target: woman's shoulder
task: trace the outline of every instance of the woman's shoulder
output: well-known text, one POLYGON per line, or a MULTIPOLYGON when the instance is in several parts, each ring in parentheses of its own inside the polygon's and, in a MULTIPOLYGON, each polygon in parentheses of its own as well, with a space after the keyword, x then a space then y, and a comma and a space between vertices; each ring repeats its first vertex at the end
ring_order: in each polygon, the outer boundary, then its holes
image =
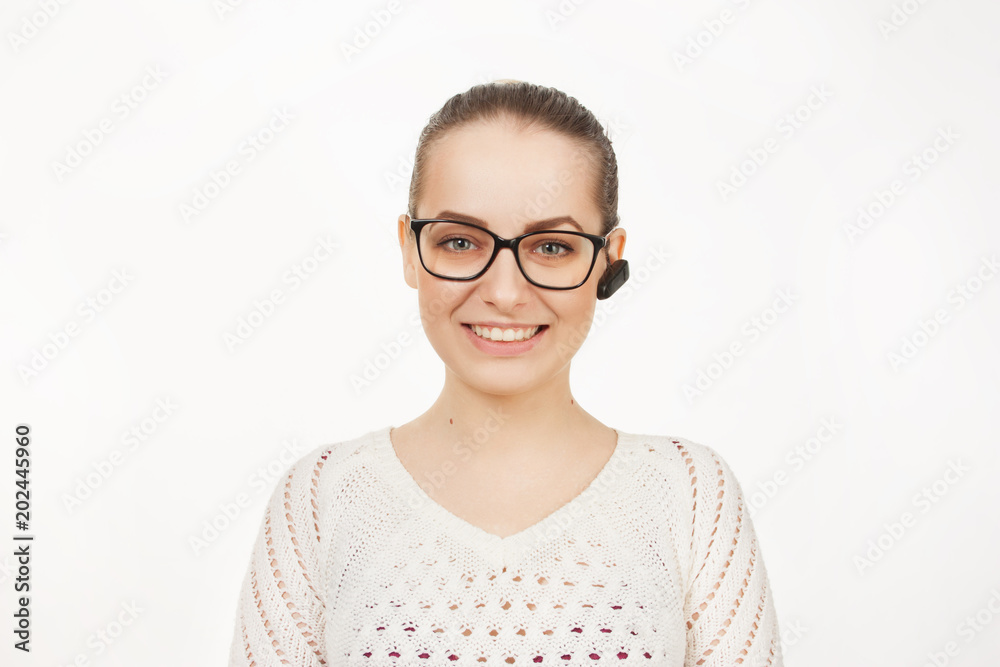
POLYGON ((634 453, 643 456, 649 463, 662 467, 668 467, 687 474, 693 474, 692 468, 715 467, 730 471, 725 458, 714 447, 680 436, 670 435, 629 433, 634 453))
POLYGON ((285 478, 292 485, 300 488, 313 487, 318 492, 335 479, 344 475, 353 467, 363 464, 364 454, 375 442, 379 433, 389 427, 385 427, 334 442, 328 442, 308 450, 291 464, 286 473, 285 478))
POLYGON ((714 447, 687 438, 676 436, 637 435, 634 441, 646 462, 641 475, 642 485, 657 495, 662 513, 660 520, 673 537, 678 559, 689 578, 693 573, 692 566, 709 551, 718 537, 718 544, 734 544, 741 534, 751 542, 755 539, 740 483, 728 462, 714 447))
POLYGON ((653 478, 661 487, 661 492, 672 500, 668 506, 674 511, 687 509, 699 515, 710 513, 714 516, 720 503, 730 510, 732 504, 742 505, 742 489, 739 481, 728 461, 716 448, 688 438, 673 435, 631 434, 633 453, 640 456, 646 467, 645 476, 653 478))

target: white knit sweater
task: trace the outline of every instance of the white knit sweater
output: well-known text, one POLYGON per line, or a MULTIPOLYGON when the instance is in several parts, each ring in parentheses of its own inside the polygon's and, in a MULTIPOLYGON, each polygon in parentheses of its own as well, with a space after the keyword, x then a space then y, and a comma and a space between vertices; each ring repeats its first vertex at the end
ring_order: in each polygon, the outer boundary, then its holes
POLYGON ((502 539, 466 522, 430 499, 397 458, 386 427, 350 441, 319 447, 297 461, 271 495, 243 582, 230 654, 230 667, 377 665, 525 665, 640 664, 661 667, 717 666, 782 667, 779 630, 764 562, 737 478, 715 450, 682 438, 618 433, 618 445, 600 474, 580 495, 532 527, 502 539))

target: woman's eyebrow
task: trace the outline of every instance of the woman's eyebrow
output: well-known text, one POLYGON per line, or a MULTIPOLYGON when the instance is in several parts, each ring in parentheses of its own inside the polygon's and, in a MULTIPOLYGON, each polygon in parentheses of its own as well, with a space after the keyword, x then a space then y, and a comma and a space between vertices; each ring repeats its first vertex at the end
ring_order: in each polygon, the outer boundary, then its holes
MULTIPOLYGON (((572 225, 582 232, 585 231, 580 224, 575 221, 571 216, 560 216, 552 218, 531 222, 526 225, 524 232, 525 233, 547 229, 554 225, 567 223, 572 225)), ((473 216, 448 210, 444 210, 439 213, 438 218, 449 219, 476 224, 486 228, 490 228, 487 222, 473 216)))

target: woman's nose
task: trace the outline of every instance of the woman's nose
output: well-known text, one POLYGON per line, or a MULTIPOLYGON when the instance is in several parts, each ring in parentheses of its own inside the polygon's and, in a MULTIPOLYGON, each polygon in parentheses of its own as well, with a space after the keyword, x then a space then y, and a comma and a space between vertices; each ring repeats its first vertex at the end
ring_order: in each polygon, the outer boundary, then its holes
POLYGON ((502 248, 488 269, 479 279, 482 288, 491 301, 497 302, 498 307, 503 302, 522 300, 531 285, 521 271, 518 265, 512 248, 502 248))

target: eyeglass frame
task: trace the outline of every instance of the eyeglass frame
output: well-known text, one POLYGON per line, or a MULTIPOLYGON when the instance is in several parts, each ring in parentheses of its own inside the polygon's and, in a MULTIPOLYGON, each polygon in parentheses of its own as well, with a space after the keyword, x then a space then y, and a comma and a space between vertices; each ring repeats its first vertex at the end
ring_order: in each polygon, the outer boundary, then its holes
POLYGON ((485 274, 503 248, 511 248, 516 264, 523 277, 534 286, 545 289, 560 290, 566 290, 577 289, 586 283, 592 273, 600 250, 608 245, 607 235, 603 236, 568 230, 540 230, 526 233, 510 239, 506 239, 483 227, 469 222, 446 219, 418 219, 410 218, 409 228, 414 232, 419 259, 425 271, 434 276, 442 279, 460 281, 469 281, 477 279, 485 274), (553 233, 554 232, 576 235, 590 240, 595 245, 591 263, 586 275, 581 282, 576 285, 568 287, 553 287, 537 283, 527 275, 521 263, 518 251, 520 242, 530 236, 553 233), (481 230, 493 238, 493 251, 490 258, 482 270, 471 277, 461 278, 440 275, 428 269, 423 259, 420 247, 420 231, 428 224, 433 222, 445 222, 459 224, 481 230))

